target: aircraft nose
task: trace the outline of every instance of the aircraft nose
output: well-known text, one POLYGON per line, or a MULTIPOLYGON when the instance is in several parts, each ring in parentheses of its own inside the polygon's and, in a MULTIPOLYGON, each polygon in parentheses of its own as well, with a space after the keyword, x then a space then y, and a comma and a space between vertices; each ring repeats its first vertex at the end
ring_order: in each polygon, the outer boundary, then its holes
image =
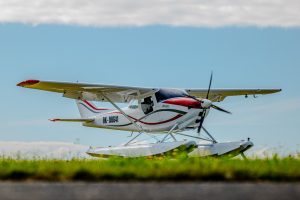
POLYGON ((202 108, 210 108, 212 104, 213 103, 209 100, 207 99, 203 99, 202 98, 201 103, 202 108))

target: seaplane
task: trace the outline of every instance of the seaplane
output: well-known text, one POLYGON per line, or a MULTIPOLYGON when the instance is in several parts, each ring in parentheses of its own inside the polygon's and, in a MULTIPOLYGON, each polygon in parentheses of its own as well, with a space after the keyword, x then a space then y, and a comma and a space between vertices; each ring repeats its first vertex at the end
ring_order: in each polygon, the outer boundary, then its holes
POLYGON ((204 126, 204 122, 210 111, 210 108, 228 114, 232 113, 216 105, 216 102, 220 102, 229 97, 242 95, 246 97, 250 95, 265 95, 280 92, 282 89, 211 89, 213 76, 213 72, 210 77, 208 89, 199 89, 157 88, 135 87, 115 85, 61 82, 51 81, 30 80, 22 81, 16 85, 21 87, 59 93, 64 97, 75 100, 81 117, 64 119, 60 118, 49 119, 53 122, 78 122, 87 127, 117 130, 131 132, 131 139, 119 145, 104 147, 91 147, 87 150, 87 154, 97 157, 109 157, 113 156, 124 157, 146 157, 170 155, 174 155, 179 152, 183 152, 192 157, 223 156, 235 156, 240 155, 246 159, 244 152, 254 145, 249 138, 245 140, 230 142, 218 142, 204 126), (142 135, 146 135, 151 137, 154 142, 140 142, 136 139, 142 135), (99 108, 92 101, 110 103, 112 108, 99 108), (126 107, 122 108, 117 104, 126 104, 126 107), (178 136, 182 137, 178 141, 178 136))

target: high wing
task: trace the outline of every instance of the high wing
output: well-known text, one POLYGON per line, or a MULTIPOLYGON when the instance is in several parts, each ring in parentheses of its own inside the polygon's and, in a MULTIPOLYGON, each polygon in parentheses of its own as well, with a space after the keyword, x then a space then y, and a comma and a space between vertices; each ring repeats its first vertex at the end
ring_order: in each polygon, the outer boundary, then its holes
MULTIPOLYGON (((209 98, 211 101, 218 102, 223 101, 226 97, 231 96, 238 96, 243 95, 241 96, 256 95, 264 95, 269 94, 276 93, 281 91, 281 89, 211 89, 209 94, 209 98)), ((190 95, 199 98, 206 98, 207 93, 207 89, 186 89, 186 90, 189 94, 190 95)))
MULTIPOLYGON (((133 99, 141 99, 150 95, 151 95, 160 89, 156 88, 132 87, 126 86, 110 85, 98 84, 76 83, 64 82, 46 81, 32 80, 28 80, 19 83, 18 86, 28 88, 42 90, 59 93, 62 93, 64 97, 75 99, 84 99, 90 101, 101 101, 105 102, 108 100, 101 94, 103 94, 107 97, 114 102, 119 103, 124 103, 128 102, 133 99)), ((211 89, 209 99, 213 101, 220 101, 224 100, 227 96, 249 95, 268 94, 275 93, 281 91, 281 89, 211 89)), ((189 95, 194 96, 198 98, 206 98, 207 89, 184 89, 189 95)))
POLYGON ((102 93, 114 102, 119 103, 126 103, 133 99, 141 99, 154 93, 159 89, 151 88, 132 87, 126 86, 109 85, 99 84, 76 83, 64 82, 47 81, 31 80, 20 82, 17 86, 28 88, 41 90, 59 93, 62 93, 64 97, 75 99, 84 99, 90 101, 100 101, 107 102, 106 98, 101 95, 102 93))

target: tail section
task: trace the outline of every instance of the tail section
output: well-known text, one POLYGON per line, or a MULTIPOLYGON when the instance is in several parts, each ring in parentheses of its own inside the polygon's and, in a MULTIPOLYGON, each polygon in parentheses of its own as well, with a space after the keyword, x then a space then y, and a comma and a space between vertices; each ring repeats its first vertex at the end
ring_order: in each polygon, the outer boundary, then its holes
POLYGON ((76 100, 77 105, 81 116, 83 118, 87 118, 103 113, 107 112, 111 109, 103 108, 98 108, 92 103, 85 100, 76 100))

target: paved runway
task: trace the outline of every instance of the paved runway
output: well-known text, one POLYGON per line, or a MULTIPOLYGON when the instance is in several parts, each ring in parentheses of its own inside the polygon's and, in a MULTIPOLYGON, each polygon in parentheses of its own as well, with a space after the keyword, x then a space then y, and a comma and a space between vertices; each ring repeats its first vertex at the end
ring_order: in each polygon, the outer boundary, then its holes
POLYGON ((154 182, 148 183, 90 183, 76 182, 65 183, 29 182, 0 182, 0 200, 13 200, 17 199, 28 200, 42 199, 51 200, 67 199, 68 200, 79 200, 110 199, 112 200, 117 199, 127 200, 128 199, 169 199, 173 200, 182 199, 203 199, 207 200, 216 199, 227 199, 234 200, 239 199, 248 200, 252 199, 259 200, 266 200, 270 199, 274 200, 291 199, 300 199, 300 183, 222 183, 224 182, 216 183, 158 183, 154 182))

